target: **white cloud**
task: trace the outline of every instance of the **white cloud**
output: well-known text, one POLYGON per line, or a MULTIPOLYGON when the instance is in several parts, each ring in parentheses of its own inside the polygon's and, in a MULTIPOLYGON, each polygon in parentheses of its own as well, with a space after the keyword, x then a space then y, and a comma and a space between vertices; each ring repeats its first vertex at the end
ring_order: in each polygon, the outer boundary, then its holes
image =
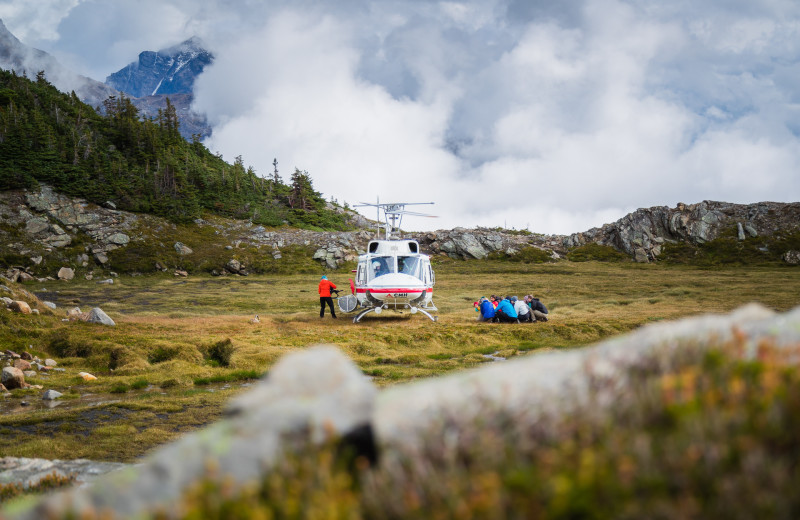
POLYGON ((153 50, 199 33, 218 57, 198 81, 197 103, 216 125, 208 146, 231 159, 239 154, 262 175, 270 174, 274 157, 286 179, 296 167, 309 171, 318 190, 348 202, 383 200, 435 201, 440 220, 408 220, 408 228, 484 225, 523 228, 549 233, 581 231, 618 218, 637 207, 712 199, 739 202, 798 199, 800 156, 800 4, 789 0, 739 0, 655 3, 641 0, 495 0, 489 1, 347 0, 343 2, 219 0, 200 3, 184 0, 139 3, 54 1, 35 24, 26 3, 12 2, 28 33, 51 39, 64 56, 88 56, 86 68, 111 73, 134 59, 140 50, 153 50))

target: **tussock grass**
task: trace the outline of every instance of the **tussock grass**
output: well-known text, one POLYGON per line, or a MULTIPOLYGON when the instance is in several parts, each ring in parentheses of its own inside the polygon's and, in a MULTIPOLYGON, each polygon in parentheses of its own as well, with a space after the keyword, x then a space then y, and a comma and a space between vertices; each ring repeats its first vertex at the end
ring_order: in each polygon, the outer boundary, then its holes
MULTIPOLYGON (((335 344, 381 387, 471 368, 488 362, 483 353, 508 357, 543 351, 577 348, 651 323, 706 312, 725 312, 754 300, 776 310, 786 310, 800 304, 800 269, 783 267, 707 268, 603 262, 520 263, 504 261, 460 261, 436 256, 437 282, 433 299, 440 310, 437 324, 419 315, 385 313, 383 317, 368 316, 356 326, 347 317, 318 319, 317 274, 265 275, 216 278, 201 275, 182 279, 160 275, 117 278, 111 286, 83 280, 29 284, 28 291, 44 290, 60 306, 53 315, 26 316, 0 312, 0 339, 7 348, 56 359, 65 372, 51 374, 43 384, 79 403, 84 394, 106 395, 118 410, 125 405, 126 415, 110 415, 106 421, 137 425, 135 432, 116 438, 111 434, 96 442, 92 418, 79 436, 58 426, 80 423, 86 407, 9 414, 0 417, 0 452, 9 455, 132 461, 157 445, 218 418, 225 400, 242 390, 238 383, 265 373, 282 355, 320 343, 335 344), (478 323, 471 302, 488 294, 521 295, 533 293, 552 310, 547 323, 505 325, 478 323), (63 310, 78 304, 83 310, 100 305, 117 323, 116 328, 61 320, 63 310), (97 375, 98 381, 84 382, 76 377, 81 370, 97 375), (38 426, 31 432, 16 428, 30 417, 38 426), (53 435, 55 441, 44 451, 39 436, 53 435), (209 347, 221 344, 218 355, 228 366, 209 355, 209 347), (261 323, 249 322, 258 313, 261 323), (212 388, 229 383, 229 389, 212 388), (131 402, 146 408, 130 408, 131 402)), ((331 272, 332 281, 345 288, 350 272, 331 272)), ((36 398, 35 393, 24 393, 25 399, 36 398)), ((14 403, 24 395, 11 394, 14 403)))

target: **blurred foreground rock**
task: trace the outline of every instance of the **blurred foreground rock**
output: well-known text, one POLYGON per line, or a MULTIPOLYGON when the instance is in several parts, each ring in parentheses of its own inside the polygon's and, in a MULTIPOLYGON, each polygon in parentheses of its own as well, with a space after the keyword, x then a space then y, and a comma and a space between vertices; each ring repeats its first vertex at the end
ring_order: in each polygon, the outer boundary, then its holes
MULTIPOLYGON (((283 357, 257 387, 229 403, 227 418, 199 432, 193 433, 152 453, 139 465, 109 475, 91 485, 48 497, 37 505, 26 505, 24 510, 4 510, 6 518, 21 519, 51 518, 74 511, 76 518, 91 514, 104 514, 103 518, 137 518, 156 511, 164 511, 168 518, 179 515, 177 498, 211 468, 216 476, 227 479, 230 492, 258 478, 278 461, 284 452, 323 441, 328 435, 350 436, 355 430, 373 437, 382 451, 397 449, 417 451, 434 424, 449 424, 454 433, 474 423, 486 409, 507 410, 534 422, 540 414, 560 414, 588 398, 589 381, 600 376, 623 386, 625 369, 643 361, 669 364, 683 349, 704 350, 727 343, 739 345, 744 358, 756 358, 760 345, 797 350, 800 346, 800 307, 781 315, 753 303, 727 315, 705 315, 675 322, 648 325, 629 334, 581 349, 530 355, 449 376, 391 388, 380 393, 348 358, 333 347, 315 347, 283 357)), ((614 403, 594 393, 591 397, 598 413, 614 403)))

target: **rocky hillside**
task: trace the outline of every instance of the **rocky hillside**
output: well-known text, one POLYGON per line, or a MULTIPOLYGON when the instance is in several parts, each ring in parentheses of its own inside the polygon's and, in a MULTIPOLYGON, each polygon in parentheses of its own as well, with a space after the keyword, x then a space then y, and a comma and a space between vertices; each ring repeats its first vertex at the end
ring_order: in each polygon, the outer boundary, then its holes
POLYGON ((781 232, 790 232, 800 229, 800 203, 785 203, 763 202, 745 205, 711 201, 688 205, 680 203, 674 208, 663 206, 640 209, 611 224, 571 235, 563 241, 565 247, 570 248, 592 243, 611 246, 632 256, 638 262, 654 261, 661 255, 664 245, 668 243, 687 242, 691 244, 703 244, 718 238, 727 231, 735 231, 736 238, 742 242, 748 237, 773 236, 781 232))
MULTIPOLYGON (((215 274, 277 272, 287 269, 335 269, 355 260, 374 236, 371 222, 357 213, 331 206, 327 209, 343 214, 355 231, 321 232, 288 228, 268 228, 245 221, 209 216, 184 225, 176 225, 158 217, 118 210, 112 201, 99 205, 60 194, 45 185, 38 190, 1 192, 0 197, 0 260, 9 271, 8 277, 38 277, 55 276, 63 266, 87 276, 107 275, 108 271, 143 273, 159 271, 204 272, 215 274)), ((641 209, 613 223, 569 236, 532 234, 479 228, 443 230, 408 235, 417 239, 426 253, 460 259, 483 259, 491 256, 513 260, 523 258, 541 261, 557 260, 589 244, 596 244, 621 251, 639 262, 655 261, 670 244, 693 245, 711 243, 720 237, 733 242, 788 236, 796 238, 800 230, 800 204, 764 203, 741 205, 705 201, 697 204, 641 209)), ((781 249, 768 252, 789 263, 798 263, 800 256, 792 241, 765 242, 781 249)))

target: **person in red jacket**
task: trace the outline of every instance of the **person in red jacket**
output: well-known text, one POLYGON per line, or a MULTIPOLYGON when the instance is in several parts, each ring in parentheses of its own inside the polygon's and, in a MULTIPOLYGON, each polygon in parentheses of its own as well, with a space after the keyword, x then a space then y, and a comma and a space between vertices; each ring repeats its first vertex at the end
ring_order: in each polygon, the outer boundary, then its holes
POLYGON ((326 302, 330 309, 332 318, 336 319, 331 292, 332 290, 336 290, 336 285, 327 279, 327 276, 323 275, 318 286, 318 290, 320 298, 320 318, 324 317, 325 306, 326 302))

